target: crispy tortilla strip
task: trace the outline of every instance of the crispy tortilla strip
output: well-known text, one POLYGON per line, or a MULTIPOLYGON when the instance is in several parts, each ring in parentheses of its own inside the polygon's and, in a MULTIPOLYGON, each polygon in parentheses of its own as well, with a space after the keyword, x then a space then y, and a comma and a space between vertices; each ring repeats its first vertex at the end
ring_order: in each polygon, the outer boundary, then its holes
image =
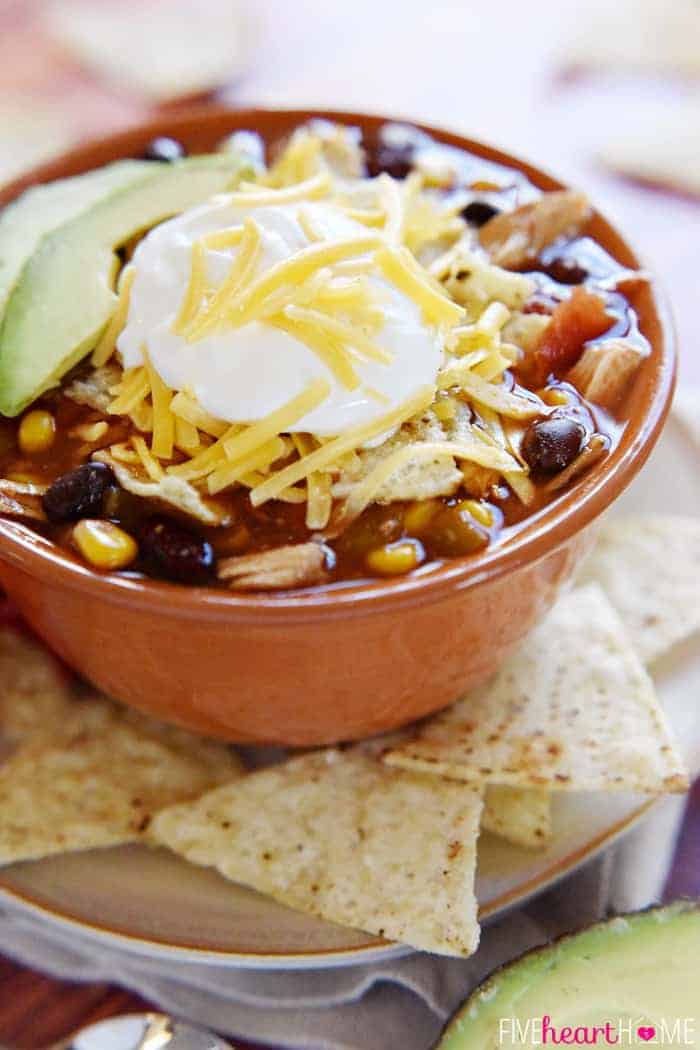
POLYGON ((578 362, 569 372, 566 378, 590 401, 608 409, 614 408, 622 397, 644 356, 643 351, 637 346, 624 338, 612 338, 586 348, 578 362))
POLYGON ((479 234, 480 243, 487 250, 494 265, 506 268, 517 268, 538 257, 544 248, 561 236, 573 237, 579 233, 591 217, 592 211, 585 195, 571 190, 547 192, 536 201, 521 206, 513 211, 500 213, 492 218, 481 227, 479 234))
POLYGON ((46 726, 61 724, 70 706, 70 685, 67 677, 55 658, 44 648, 27 635, 8 626, 0 629, 0 737, 12 742, 22 741, 46 726))
POLYGON ((107 415, 115 396, 111 391, 119 385, 123 374, 122 370, 115 362, 111 362, 72 380, 64 390, 65 396, 79 404, 84 404, 107 415))
POLYGON ((62 852, 103 847, 140 839, 155 812, 174 803, 195 798, 213 786, 234 780, 243 769, 235 754, 223 745, 206 741, 120 708, 101 698, 74 699, 61 720, 52 713, 45 724, 0 767, 0 864, 39 858, 62 852))
POLYGON ((219 562, 218 578, 227 582, 232 589, 250 589, 275 590, 292 587, 310 586, 322 582, 326 575, 326 553, 321 545, 312 541, 304 544, 288 545, 262 552, 230 557, 219 562))
POLYGON ((213 866, 226 877, 252 887, 296 909, 430 951, 469 956, 478 944, 474 874, 481 801, 479 791, 465 791, 464 786, 396 771, 357 753, 332 750, 312 753, 246 777, 238 783, 210 792, 197 802, 168 809, 157 816, 149 831, 149 838, 196 863, 213 866))
POLYGON ((700 520, 672 515, 640 515, 607 522, 602 529, 596 546, 583 568, 581 581, 599 583, 622 620, 629 639, 645 664, 650 664, 680 642, 700 630, 700 520))
POLYGON ((175 507, 190 516, 208 525, 225 525, 229 523, 230 515, 227 509, 215 500, 204 498, 191 483, 175 475, 167 474, 157 480, 146 479, 138 468, 134 470, 128 465, 117 460, 105 449, 93 454, 93 459, 108 464, 112 469, 121 487, 140 497, 158 500, 175 507))
POLYGON ((654 692, 653 685, 625 635, 625 629, 600 588, 592 584, 564 596, 492 682, 424 725, 415 740, 386 754, 383 760, 394 766, 445 775, 476 784, 496 784, 517 787, 548 787, 553 790, 624 790, 644 792, 683 791, 687 788, 687 777, 654 692))
POLYGON ((551 840, 553 831, 552 826, 552 814, 551 795, 549 791, 535 788, 524 789, 506 786, 490 785, 485 792, 484 805, 481 821, 481 828, 515 845, 527 848, 544 848, 551 840))

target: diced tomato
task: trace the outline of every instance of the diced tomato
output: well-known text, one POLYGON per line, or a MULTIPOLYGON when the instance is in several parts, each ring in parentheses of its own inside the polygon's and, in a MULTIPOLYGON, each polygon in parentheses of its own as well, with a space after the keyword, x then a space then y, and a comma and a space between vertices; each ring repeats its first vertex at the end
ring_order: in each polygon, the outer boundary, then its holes
POLYGON ((576 364, 583 351, 585 343, 602 335, 612 326, 614 319, 607 313, 604 300, 580 286, 573 290, 571 297, 559 304, 553 314, 551 322, 545 331, 535 352, 533 362, 536 382, 543 383, 550 374, 561 376, 576 364))

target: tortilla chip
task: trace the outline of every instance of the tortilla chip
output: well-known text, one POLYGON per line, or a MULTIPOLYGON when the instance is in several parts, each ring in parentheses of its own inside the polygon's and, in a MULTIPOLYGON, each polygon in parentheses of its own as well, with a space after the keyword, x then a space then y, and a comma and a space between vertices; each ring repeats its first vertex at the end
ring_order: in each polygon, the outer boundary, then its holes
POLYGON ((227 783, 241 774, 242 768, 235 754, 223 745, 202 740, 120 708, 101 698, 74 699, 61 721, 54 720, 52 736, 46 726, 21 747, 0 767, 0 864, 40 858, 53 854, 115 845, 140 840, 155 812, 174 803, 195 798, 216 784, 227 783))
POLYGON ((504 786, 490 785, 486 790, 481 821, 481 828, 515 845, 527 848, 544 848, 552 839, 552 815, 551 796, 549 791, 535 788, 524 789, 504 786))
POLYGON ((677 388, 673 404, 673 417, 681 424, 687 435, 698 447, 700 452, 700 391, 696 388, 677 388))
POLYGON ((58 663, 45 648, 25 634, 9 627, 2 627, 0 631, 0 736, 11 742, 20 742, 49 724, 61 724, 70 706, 70 686, 66 675, 58 663))
MULTIPOLYGON (((542 848, 550 841, 552 833, 550 792, 540 789, 520 789, 493 785, 486 789, 480 825, 482 831, 487 831, 516 845, 531 848, 542 848)), ((411 730, 398 730, 351 745, 350 751, 378 760, 390 750, 398 747, 411 739, 411 730)))
POLYGON ((64 106, 37 98, 19 97, 8 97, 5 91, 0 102, 0 184, 7 182, 33 166, 50 160, 74 142, 77 136, 72 116, 64 106))
MULTIPOLYGON (((690 76, 700 74, 700 9, 694 0, 676 0, 671 4, 661 0, 619 0, 614 5, 605 0, 597 0, 593 5, 589 3, 572 23, 575 28, 571 38, 564 46, 561 60, 565 66, 611 70, 616 73, 625 68, 646 72, 659 70, 690 76)), ((664 151, 648 149, 649 153, 664 151)))
POLYGON ((201 0, 195 5, 186 0, 170 0, 166 3, 121 4, 115 7, 96 5, 90 0, 56 0, 46 8, 47 27, 55 38, 91 69, 120 85, 159 100, 208 92, 227 83, 243 71, 251 53, 251 19, 247 8, 230 0, 201 0))
MULTIPOLYGON (((471 419, 469 407, 459 405, 459 419, 445 425, 429 410, 419 419, 404 424, 401 429, 379 445, 359 450, 334 484, 332 491, 334 499, 347 498, 359 483, 367 477, 375 467, 393 453, 412 444, 421 445, 428 442, 461 441, 471 419)), ((430 461, 417 458, 394 473, 381 486, 374 498, 379 504, 398 501, 430 499, 442 495, 452 495, 462 483, 462 474, 454 459, 437 456, 430 461)))
POLYGON ((151 839, 196 863, 213 866, 226 877, 256 889, 296 909, 429 951, 469 956, 478 943, 474 877, 481 799, 479 791, 466 791, 463 786, 390 769, 358 753, 332 750, 312 753, 253 774, 236 784, 214 790, 195 803, 173 807, 156 816, 148 833, 151 839))
POLYGON ((208 525, 225 525, 230 523, 230 513, 223 505, 212 499, 205 499, 190 482, 171 474, 165 474, 158 482, 147 478, 140 472, 117 460, 106 449, 94 453, 92 458, 111 467, 121 487, 142 498, 159 500, 208 525))
MULTIPOLYGON (((607 167, 628 177, 663 186, 685 193, 700 194, 700 155, 696 130, 700 116, 700 99, 697 92, 691 96, 671 99, 645 108, 643 122, 624 131, 620 131, 601 150, 601 159, 607 167), (655 126, 663 126, 663 149, 649 149, 648 129, 655 126)), ((694 52, 700 53, 700 16, 697 35, 693 41, 694 52)))
POLYGON ((625 790, 651 793, 686 790, 687 778, 654 692, 652 683, 626 637, 623 625, 600 589, 593 585, 575 590, 561 599, 491 683, 425 724, 415 740, 386 754, 383 760, 391 765, 448 776, 476 784, 496 784, 517 787, 548 787, 553 790, 625 790))
POLYGON ((608 521, 601 531, 598 542, 582 571, 581 581, 599 583, 622 620, 629 639, 644 663, 649 664, 700 629, 700 519, 668 515, 641 515, 608 521))

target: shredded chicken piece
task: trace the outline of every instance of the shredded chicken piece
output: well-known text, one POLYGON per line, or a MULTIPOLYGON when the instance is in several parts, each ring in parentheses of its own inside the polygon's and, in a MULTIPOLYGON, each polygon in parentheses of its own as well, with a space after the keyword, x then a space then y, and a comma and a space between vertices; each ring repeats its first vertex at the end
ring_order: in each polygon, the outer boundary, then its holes
POLYGON ((219 562, 218 579, 228 581, 230 588, 244 590, 274 590, 314 585, 323 581, 326 574, 324 549, 319 543, 310 542, 302 544, 285 546, 263 552, 231 557, 219 562))
POLYGON ((115 363, 109 363, 92 371, 87 375, 73 380, 65 389, 64 394, 72 400, 106 414, 115 396, 109 391, 120 382, 122 375, 122 369, 115 363))
POLYGON ((46 487, 27 483, 18 483, 5 479, 0 479, 0 513, 9 517, 22 518, 44 522, 45 518, 41 503, 41 496, 46 487))
POLYGON ((496 215, 483 225, 479 233, 480 242, 489 253, 491 260, 495 265, 506 268, 518 268, 540 255, 543 249, 561 236, 573 237, 579 233, 591 216, 591 208, 584 194, 566 190, 546 193, 539 199, 514 210, 496 215))
POLYGON ((609 441, 603 435, 594 434, 572 463, 548 482, 544 487, 544 491, 550 493, 565 487, 572 480, 588 470, 609 452, 609 441))
POLYGON ((566 377, 587 400, 606 408, 612 408, 618 403, 645 354, 641 349, 626 339, 613 338, 586 348, 582 356, 566 377))

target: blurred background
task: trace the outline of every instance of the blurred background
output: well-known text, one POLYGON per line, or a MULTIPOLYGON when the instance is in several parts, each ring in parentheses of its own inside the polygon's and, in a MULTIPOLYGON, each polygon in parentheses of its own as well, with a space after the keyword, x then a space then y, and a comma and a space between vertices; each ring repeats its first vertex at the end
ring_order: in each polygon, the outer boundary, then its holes
POLYGON ((0 0, 0 183, 79 140, 100 135, 171 108, 209 100, 233 105, 306 106, 372 110, 451 127, 519 153, 587 190, 597 205, 620 225, 670 293, 681 339, 682 380, 700 384, 700 345, 695 316, 700 298, 700 94, 700 0, 590 0, 584 5, 565 0, 498 1, 355 0, 351 3, 328 0, 0 0))

